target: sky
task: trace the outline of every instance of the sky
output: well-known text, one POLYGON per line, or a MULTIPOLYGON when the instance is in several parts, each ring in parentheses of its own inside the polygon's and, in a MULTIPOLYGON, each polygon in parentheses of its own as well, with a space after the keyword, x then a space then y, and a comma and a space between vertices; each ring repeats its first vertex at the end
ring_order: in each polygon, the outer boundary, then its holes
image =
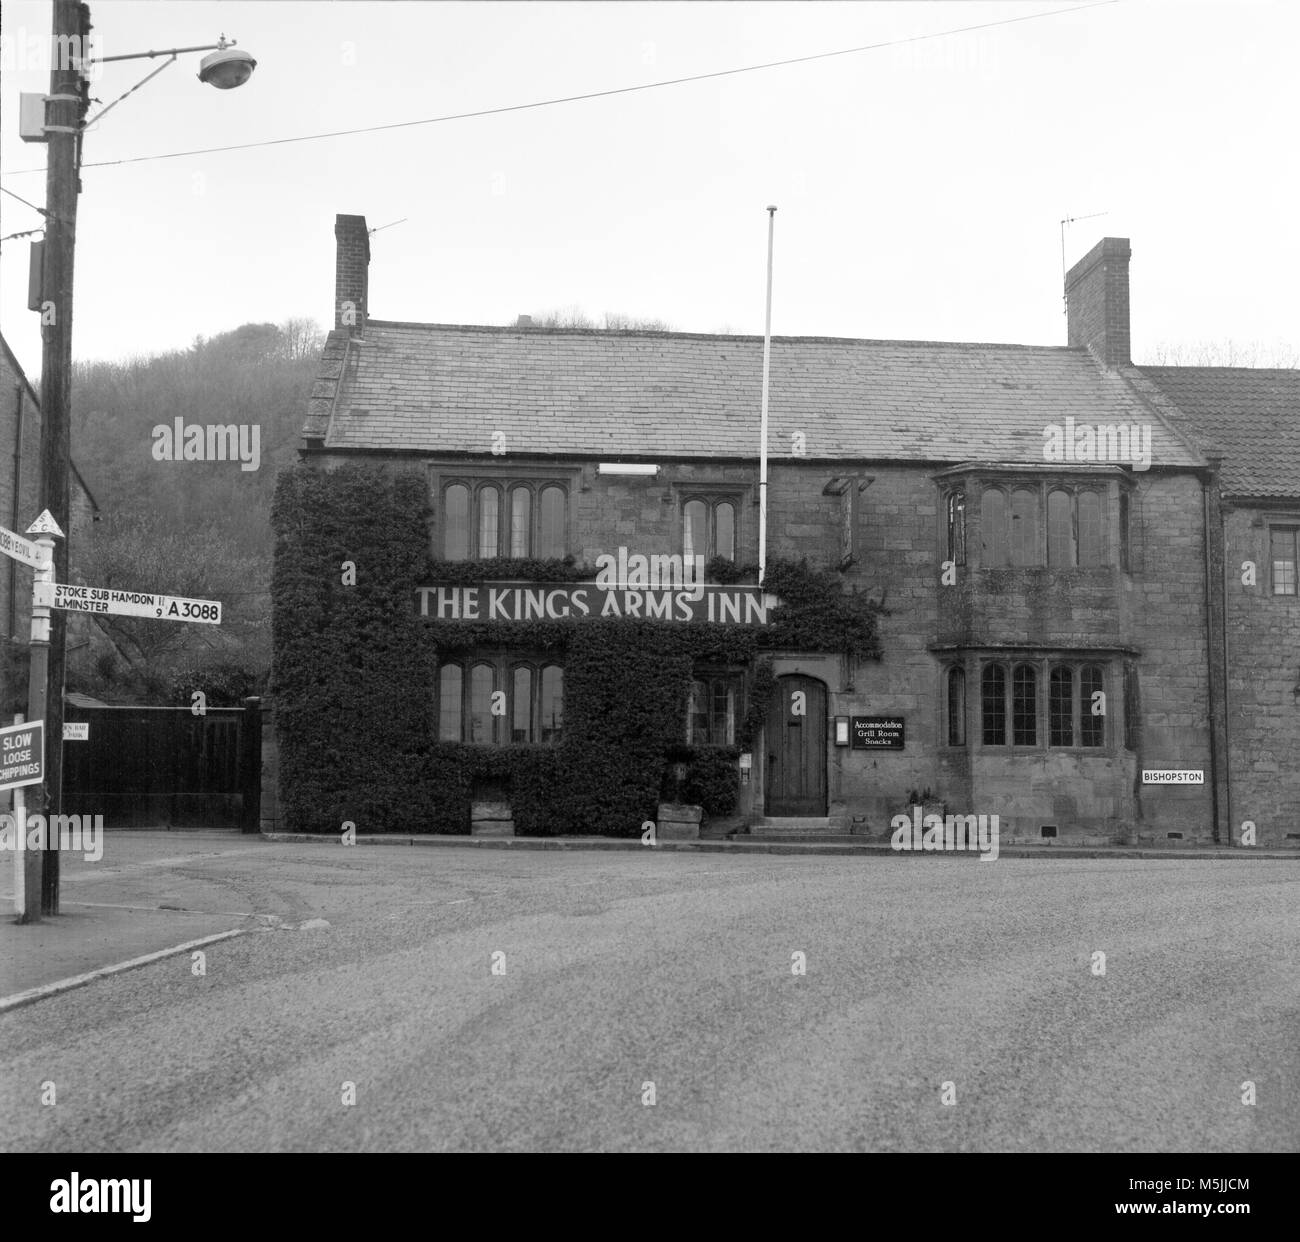
MULTIPOLYGON (((1067 265, 1105 236, 1130 237, 1133 358, 1206 342, 1253 342, 1271 351, 1300 342, 1300 319, 1292 299, 1300 268, 1295 122, 1300 115, 1300 5, 1284 0, 967 3, 224 3, 92 2, 94 48, 103 57, 235 38, 259 63, 243 88, 220 92, 197 82, 200 54, 186 54, 86 133, 76 255, 74 357, 113 360, 174 349, 247 322, 332 318, 335 213, 364 214, 371 228, 370 312, 379 319, 472 324, 510 324, 518 314, 568 307, 662 319, 681 332, 763 332, 768 205, 776 205, 773 334, 1063 344, 1061 219, 1084 216, 1064 228, 1067 265), (378 132, 164 159, 141 158, 500 108, 908 39, 845 55, 585 100, 378 132)), ((0 186, 41 206, 45 148, 18 138, 18 92, 47 90, 51 4, 6 0, 0 20, 0 186)), ((0 243, 0 328, 32 378, 40 373, 39 317, 26 309, 28 238, 0 243)), ((90 93, 107 105, 162 61, 98 65, 90 93)), ((0 236, 40 225, 33 209, 0 195, 0 236)))

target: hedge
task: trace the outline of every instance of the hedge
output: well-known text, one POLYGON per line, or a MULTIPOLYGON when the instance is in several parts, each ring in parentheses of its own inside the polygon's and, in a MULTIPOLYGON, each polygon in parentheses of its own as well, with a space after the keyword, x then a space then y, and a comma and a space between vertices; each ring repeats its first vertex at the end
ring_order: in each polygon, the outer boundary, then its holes
MULTIPOLYGON (((273 668, 283 816, 289 831, 337 833, 346 820, 362 832, 467 833, 473 792, 508 796, 519 835, 591 834, 634 837, 672 787, 670 764, 687 763, 682 794, 712 818, 734 810, 737 790, 736 760, 760 729, 775 685, 767 650, 834 651, 859 659, 879 659, 875 604, 842 591, 838 574, 789 563, 771 562, 763 585, 783 600, 764 627, 681 624, 614 617, 513 622, 451 621, 417 616, 414 589, 432 582, 478 583, 485 580, 578 581, 594 578, 595 569, 565 560, 440 562, 429 559, 424 478, 355 464, 327 472, 301 465, 280 474, 274 499, 273 668), (485 647, 555 653, 564 670, 564 728, 559 744, 487 747, 436 740, 433 692, 440 658, 485 647), (746 668, 746 708, 734 746, 684 747, 681 728, 696 663, 746 668)), ((726 563, 711 567, 710 581, 737 571, 726 563)))

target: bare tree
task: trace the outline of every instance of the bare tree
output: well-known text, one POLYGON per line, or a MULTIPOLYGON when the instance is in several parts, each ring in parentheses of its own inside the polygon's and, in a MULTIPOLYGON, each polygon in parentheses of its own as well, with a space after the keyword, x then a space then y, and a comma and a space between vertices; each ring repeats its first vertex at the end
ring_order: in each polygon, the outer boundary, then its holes
POLYGON ((619 312, 612 312, 606 311, 604 317, 604 330, 672 331, 673 327, 667 321, 655 318, 638 318, 619 312))
POLYGON ((109 614, 95 614, 92 618, 130 668, 158 672, 171 656, 217 646, 227 650, 238 643, 257 645, 258 631, 267 626, 267 601, 254 589, 258 580, 251 559, 240 554, 223 532, 213 525, 182 533, 154 515, 113 514, 105 521, 83 553, 81 569, 89 583, 107 588, 222 600, 224 607, 221 628, 109 614))
POLYGON ((292 360, 308 357, 315 357, 320 351, 323 345, 325 333, 318 323, 313 319, 305 317, 294 317, 283 320, 279 326, 285 358, 292 360))
POLYGON ((1149 360, 1138 365, 1167 366, 1237 367, 1249 368, 1288 369, 1300 366, 1300 346, 1279 339, 1273 342, 1253 341, 1240 342, 1232 340, 1191 342, 1161 342, 1151 350, 1149 360))
POLYGON ((673 326, 666 321, 654 318, 635 317, 622 312, 608 311, 604 313, 603 322, 599 323, 576 305, 544 311, 531 316, 531 326, 545 328, 571 328, 613 331, 674 331, 673 326))

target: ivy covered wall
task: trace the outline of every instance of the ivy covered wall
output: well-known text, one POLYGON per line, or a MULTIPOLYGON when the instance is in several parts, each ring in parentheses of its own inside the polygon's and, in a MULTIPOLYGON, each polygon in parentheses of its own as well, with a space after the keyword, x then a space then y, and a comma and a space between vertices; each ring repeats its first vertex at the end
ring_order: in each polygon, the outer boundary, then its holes
MULTIPOLYGON (((875 606, 842 591, 838 573, 770 561, 764 587, 782 599, 766 627, 596 618, 509 622, 435 620, 417 616, 415 588, 435 582, 475 583, 487 580, 575 581, 594 577, 594 568, 565 561, 434 562, 429 558, 426 481, 418 473, 347 464, 328 471, 299 466, 280 475, 274 504, 273 675, 285 830, 336 833, 349 820, 362 832, 469 833, 470 800, 477 788, 505 787, 519 835, 639 835, 642 822, 654 818, 670 763, 688 764, 683 794, 712 817, 729 814, 736 801, 736 759, 761 728, 773 686, 767 651, 841 652, 855 659, 879 659, 875 606), (485 746, 437 741, 434 691, 439 660, 482 649, 514 649, 554 654, 564 670, 563 739, 556 745, 485 746), (682 741, 692 671, 697 662, 747 669, 743 716, 734 747, 687 747, 682 741)), ((737 572, 725 563, 710 565, 715 582, 737 572)))

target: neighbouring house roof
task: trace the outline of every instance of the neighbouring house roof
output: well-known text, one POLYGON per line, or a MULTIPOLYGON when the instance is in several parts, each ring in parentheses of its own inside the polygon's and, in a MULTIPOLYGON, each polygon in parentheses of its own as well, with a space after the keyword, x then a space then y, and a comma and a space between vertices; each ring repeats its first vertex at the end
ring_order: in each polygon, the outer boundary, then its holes
POLYGON ((1266 498, 1300 497, 1300 370, 1226 367, 1143 367, 1139 369, 1175 407, 1165 417, 1183 429, 1203 451, 1223 453, 1222 488, 1226 496, 1266 498))
MULTIPOLYGON (((0 334, 0 350, 6 365, 26 391, 28 398, 36 409, 40 409, 39 397, 35 389, 26 376, 21 366, 4 337, 0 334)), ((69 461, 74 478, 86 497, 96 521, 100 510, 96 500, 81 474, 74 461, 69 461)))
MULTIPOLYGON (((494 432, 504 432, 506 453, 618 458, 757 458, 763 343, 760 337, 645 332, 410 324, 369 320, 361 342, 338 329, 328 335, 304 433, 310 445, 337 450, 406 450, 434 454, 491 451, 494 432)), ((1080 424, 1151 423, 1153 464, 1186 467, 1205 463, 1120 373, 1103 371, 1083 348, 782 337, 772 338, 769 453, 789 458, 794 432, 804 433, 806 457, 951 462, 974 459, 1043 463, 1045 427, 1071 416, 1080 424)))

